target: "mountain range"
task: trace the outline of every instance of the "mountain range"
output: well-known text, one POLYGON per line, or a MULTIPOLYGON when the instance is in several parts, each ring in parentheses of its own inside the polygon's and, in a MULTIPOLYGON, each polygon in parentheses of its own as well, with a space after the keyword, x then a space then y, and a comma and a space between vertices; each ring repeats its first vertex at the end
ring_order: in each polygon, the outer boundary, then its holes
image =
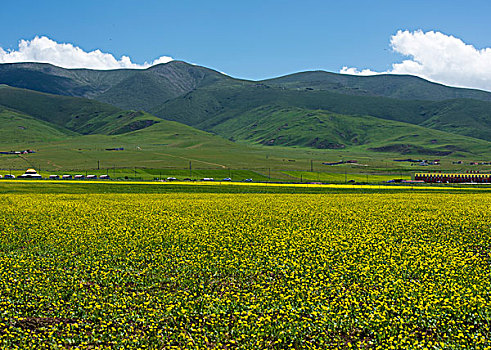
POLYGON ((84 135, 128 135, 145 137, 150 132, 156 137, 167 128, 182 130, 176 134, 195 134, 224 144, 270 146, 340 150, 354 150, 372 153, 408 154, 463 157, 468 156, 489 157, 491 153, 491 93, 477 90, 450 87, 430 82, 417 77, 400 75, 352 76, 320 71, 303 72, 267 80, 255 81, 236 79, 213 70, 179 61, 174 61, 140 70, 132 69, 109 70, 65 69, 48 64, 32 63, 0 64, 0 129, 5 136, 0 143, 27 144, 31 142, 46 142, 84 135), (12 121, 22 119, 23 132, 29 128, 30 133, 19 133, 19 122, 12 121))

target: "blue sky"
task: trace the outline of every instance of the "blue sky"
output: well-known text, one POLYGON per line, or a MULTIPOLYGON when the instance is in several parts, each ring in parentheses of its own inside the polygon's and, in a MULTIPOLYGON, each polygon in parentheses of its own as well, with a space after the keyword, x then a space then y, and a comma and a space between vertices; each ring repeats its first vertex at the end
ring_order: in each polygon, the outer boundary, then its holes
POLYGON ((491 46, 491 1, 430 1, 316 1, 312 0, 294 1, 255 0, 243 1, 201 1, 181 0, 177 1, 133 0, 103 1, 16 0, 3 2, 0 11, 0 47, 5 51, 16 50, 20 39, 31 40, 36 36, 45 36, 59 43, 71 43, 86 51, 99 50, 112 54, 118 59, 125 54, 135 63, 149 62, 163 55, 213 68, 235 77, 261 79, 304 70, 319 69, 338 72, 344 67, 368 68, 377 72, 390 70, 393 63, 402 61, 405 57, 391 49, 390 40, 399 30, 417 31, 436 31, 457 38, 479 50, 491 46))

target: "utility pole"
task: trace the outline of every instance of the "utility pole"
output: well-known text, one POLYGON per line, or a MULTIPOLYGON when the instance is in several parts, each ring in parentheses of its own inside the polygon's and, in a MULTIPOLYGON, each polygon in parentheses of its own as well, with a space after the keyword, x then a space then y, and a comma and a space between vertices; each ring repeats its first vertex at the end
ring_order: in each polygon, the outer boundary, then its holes
POLYGON ((191 179, 192 175, 192 163, 193 162, 189 161, 189 176, 191 179))
POLYGON ((347 170, 345 167, 345 183, 347 183, 347 170))
POLYGON ((98 159, 97 164, 97 169, 100 170, 100 162, 98 159))
POLYGON ((271 179, 271 174, 270 173, 271 169, 269 167, 268 170, 268 178, 271 179))
POLYGON ((313 160, 311 160, 310 163, 310 171, 313 172, 313 160))

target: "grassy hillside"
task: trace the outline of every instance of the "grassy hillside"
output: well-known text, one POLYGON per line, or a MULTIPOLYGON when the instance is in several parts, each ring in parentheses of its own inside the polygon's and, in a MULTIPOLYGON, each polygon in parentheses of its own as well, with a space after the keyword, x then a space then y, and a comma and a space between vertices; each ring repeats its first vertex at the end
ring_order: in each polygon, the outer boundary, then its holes
MULTIPOLYGON (((265 169, 272 165, 278 167, 296 168, 297 163, 288 163, 289 158, 303 159, 302 163, 306 167, 309 152, 305 150, 298 151, 286 149, 273 150, 268 148, 237 144, 224 139, 219 136, 210 134, 179 123, 168 121, 162 121, 144 129, 117 135, 104 135, 100 134, 76 136, 37 144, 33 146, 25 140, 16 144, 1 141, 0 146, 9 149, 17 149, 34 148, 37 153, 26 155, 24 157, 0 155, 0 167, 22 169, 27 166, 55 169, 94 169, 99 164, 104 168, 138 167, 163 169, 169 167, 173 168, 188 169, 190 161, 195 169, 226 169, 231 166, 236 169, 265 169), (114 148, 124 148, 120 151, 107 151, 114 148)), ((319 153, 319 159, 323 159, 319 153)))
MULTIPOLYGON (((0 168, 25 170, 26 166, 51 171, 95 171, 100 166, 100 171, 127 176, 133 174, 133 169, 158 169, 159 174, 167 176, 181 176, 188 173, 190 163, 197 175, 204 177, 222 176, 224 172, 246 176, 237 170, 254 171, 254 179, 270 178, 291 181, 300 181, 290 171, 314 169, 318 171, 357 173, 374 175, 380 172, 408 176, 417 169, 408 163, 393 162, 392 159, 410 156, 416 158, 441 158, 446 169, 465 169, 465 165, 452 165, 452 159, 491 160, 491 148, 488 142, 441 133, 407 124, 386 121, 371 117, 349 116, 290 107, 275 107, 260 108, 215 126, 215 131, 234 138, 239 142, 232 142, 221 137, 175 122, 163 120, 142 112, 126 112, 96 116, 90 123, 103 126, 90 135, 81 135, 56 125, 4 108, 1 113, 2 121, 0 148, 6 150, 34 149, 37 153, 25 155, 0 155, 0 168), (323 162, 339 161, 343 159, 358 159, 358 164, 335 167, 326 167, 323 162), (328 144, 335 141, 345 147, 339 148, 328 144), (246 124, 250 118, 255 120, 256 126, 246 124), (107 149, 124 148, 120 152, 107 149), (273 139, 273 134, 276 141, 272 143, 264 142, 273 139), (218 171, 223 173, 214 173, 208 170, 218 171)), ((142 173, 141 177, 149 178, 142 173)))
MULTIPOLYGON (((33 63, 0 64, 0 83, 22 88, 62 95, 94 98, 127 109, 150 109, 170 98, 176 97, 197 88, 219 83, 233 83, 239 81, 207 68, 188 64, 178 60, 141 70, 129 69, 109 70, 65 69, 47 64, 33 63)), ((395 75, 355 76, 322 71, 307 71, 258 82, 271 86, 293 89, 324 90, 344 94, 363 96, 379 96, 409 100, 426 100, 437 101, 462 98, 491 101, 491 93, 479 90, 456 88, 430 82, 414 76, 395 75)))
POLYGON ((82 97, 93 97, 105 91, 122 80, 134 74, 135 70, 126 69, 101 71, 86 69, 66 69, 43 63, 16 63, 12 64, 0 64, 0 83, 15 87, 22 88, 48 93, 60 95, 82 97))
POLYGON ((456 100, 444 101, 436 103, 432 106, 427 113, 428 119, 419 124, 422 126, 457 134, 465 135, 490 141, 491 139, 491 103, 484 103, 480 101, 465 99, 458 99, 456 100))
MULTIPOLYGON (((46 64, 26 63, 0 65, 0 83, 63 95, 87 97, 127 110, 144 110, 165 119, 177 121, 205 130, 213 130, 214 126, 264 106, 293 107, 312 110, 323 110, 345 115, 369 116, 418 125, 430 128, 491 141, 491 93, 475 90, 454 88, 432 83, 418 77, 397 75, 383 75, 368 77, 344 75, 320 71, 299 73, 259 82, 237 80, 212 70, 178 61, 174 61, 141 70, 118 70, 102 71, 82 69, 64 69, 46 64)), ((37 97, 33 95, 25 107, 23 102, 27 101, 18 91, 15 97, 12 91, 0 104, 78 132, 87 134, 105 130, 103 124, 89 122, 105 120, 107 115, 119 113, 117 109, 107 105, 70 100, 56 100, 57 107, 50 100, 30 102, 37 97), (42 107, 34 109, 28 106, 32 104, 42 107)), ((127 127, 121 127, 119 132, 131 131, 141 126, 149 126, 156 120, 147 116, 127 127)))
MULTIPOLYGON (((115 160, 130 164, 136 161, 152 163, 162 150, 171 148, 182 149, 190 148, 190 153, 197 155, 201 152, 207 153, 200 158, 207 159, 215 166, 223 166, 213 161, 217 153, 223 153, 226 149, 242 148, 222 138, 193 128, 186 125, 162 119, 141 111, 125 111, 110 105, 87 99, 46 94, 23 89, 1 86, 0 91, 0 115, 2 119, 2 134, 9 135, 0 139, 0 145, 9 148, 33 148, 33 142, 42 142, 36 145, 39 154, 33 157, 49 156, 53 164, 57 162, 75 165, 88 154, 99 153, 104 161, 115 160), (105 149, 125 148, 124 152, 109 152, 105 149), (139 159, 142 155, 143 149, 152 151, 148 153, 143 152, 143 159, 139 159)), ((163 152, 161 156, 168 158, 163 152)))
POLYGON ((126 109, 144 110, 148 111, 155 106, 176 97, 198 88, 212 84, 217 83, 222 80, 229 80, 229 78, 212 70, 187 64, 183 62, 176 61, 166 64, 155 66, 141 72, 137 72, 113 86, 102 94, 95 96, 96 99, 126 109))
POLYGON ((208 88, 198 89, 183 96, 167 102, 153 110, 153 114, 166 119, 178 121, 205 130, 212 130, 215 126, 237 117, 262 106, 294 107, 313 110, 322 110, 347 115, 367 115, 389 120, 424 126, 491 141, 491 102, 487 102, 467 99, 451 100, 437 102, 427 101, 412 101, 399 100, 383 97, 356 96, 332 93, 327 91, 291 90, 280 88, 275 88, 262 84, 249 85, 244 84, 225 87, 217 86, 208 88))
POLYGON ((137 130, 149 126, 162 120, 146 113, 140 112, 124 111, 114 106, 83 98, 77 98, 47 94, 24 89, 13 88, 6 86, 0 86, 0 105, 9 109, 45 122, 52 126, 70 130, 78 134, 89 134, 100 133, 117 134, 137 130))
POLYGON ((35 92, 30 90, 14 88, 4 86, 0 88, 0 105, 13 109, 36 118, 74 131, 83 133, 87 123, 89 123, 91 119, 101 115, 108 115, 120 112, 119 108, 87 99, 53 95, 35 92))
MULTIPOLYGON (((371 180, 379 178, 371 176, 386 174, 393 178, 408 177, 415 171, 442 170, 465 171, 470 170, 491 171, 490 167, 485 165, 479 166, 468 165, 470 161, 489 161, 491 157, 491 148, 487 144, 480 154, 454 152, 446 156, 439 156, 425 152, 420 153, 420 148, 414 148, 408 153, 399 153, 401 149, 389 148, 374 151, 361 146, 352 146, 341 149, 320 149, 301 147, 268 146, 228 141, 219 136, 209 134, 178 123, 164 121, 137 131, 116 135, 82 135, 33 144, 25 141, 16 144, 6 141, 0 141, 0 148, 7 150, 33 148, 37 153, 24 155, 0 155, 0 169, 18 169, 19 173, 29 167, 51 172, 65 171, 108 173, 112 176, 126 176, 133 177, 133 170, 137 172, 136 177, 151 178, 158 175, 182 177, 189 172, 189 165, 192 164, 193 176, 210 177, 222 176, 226 173, 236 174, 238 170, 253 171, 261 176, 252 176, 255 180, 267 177, 289 181, 299 181, 300 177, 293 174, 288 171, 309 171, 345 174, 358 174, 369 175, 371 180), (394 162, 393 159, 410 158, 421 159, 441 158, 441 166, 418 167, 406 162, 394 162), (322 162, 333 162, 353 158, 359 163, 334 166, 325 166, 322 162), (156 169, 153 177, 143 174, 148 173, 147 169, 156 169), (110 151, 106 149, 123 147, 122 151, 110 151), (456 160, 463 160, 462 164, 452 164, 456 160), (208 170, 220 170, 223 172, 212 172, 208 170)), ((398 143, 409 144, 412 141, 403 140, 398 143)), ((247 176, 239 172, 237 176, 247 176)))
POLYGON ((179 61, 173 61, 166 64, 157 65, 144 70, 136 69, 104 70, 74 69, 65 69, 47 64, 29 63, 7 64, 0 64, 0 84, 60 95, 92 98, 124 109, 147 110, 166 101, 198 88, 222 81, 227 81, 232 79, 213 70, 179 61))
POLYGON ((338 93, 363 96, 381 96, 399 99, 412 100, 428 100, 437 101, 462 98, 486 101, 491 101, 491 93, 479 90, 458 88, 452 87, 430 82, 418 77, 406 75, 391 75, 359 76, 340 74, 322 71, 308 71, 289 75, 277 78, 262 81, 264 84, 292 89, 305 89, 324 90, 338 93))
POLYGON ((346 174, 394 174, 393 177, 409 176, 414 172, 420 170, 446 170, 463 171, 470 170, 491 171, 489 166, 471 166, 468 161, 490 161, 491 155, 489 146, 479 155, 456 152, 446 156, 439 156, 425 152, 421 155, 416 147, 413 152, 402 154, 396 149, 372 151, 362 147, 349 147, 342 149, 316 149, 301 147, 288 147, 255 145, 229 142, 220 137, 200 132, 176 123, 167 124, 163 122, 135 132, 117 135, 84 135, 33 144, 25 141, 17 144, 0 142, 0 148, 7 150, 33 148, 37 153, 24 155, 0 155, 0 169, 17 169, 21 172, 30 166, 42 171, 94 171, 100 166, 100 173, 106 173, 130 176, 134 169, 154 169, 165 176, 182 177, 189 172, 189 166, 191 162, 193 172, 201 170, 200 174, 204 177, 212 177, 220 175, 205 170, 221 170, 225 171, 248 170, 256 172, 263 177, 270 176, 275 179, 298 181, 298 177, 292 175, 287 171, 311 171, 346 174), (405 162, 394 162, 393 159, 410 158, 421 159, 441 159, 442 166, 417 167, 405 162), (334 166, 325 166, 322 162, 333 162, 353 158, 359 163, 334 166), (123 151, 110 151, 106 149, 123 147, 123 151), (451 163, 456 160, 464 160, 463 164, 457 165, 451 163))
POLYGON ((482 154, 483 150, 491 148, 491 142, 456 135, 444 132, 432 130, 419 126, 367 116, 349 116, 321 111, 308 110, 292 107, 279 107, 267 106, 248 111, 224 122, 211 127, 211 131, 234 140, 251 142, 268 145, 312 147, 320 149, 342 149, 350 147, 356 147, 374 151, 381 151, 380 147, 386 147, 403 154, 422 154, 440 156, 458 153, 482 154))
MULTIPOLYGON (((0 90, 0 110, 1 132, 4 137, 0 138, 0 147, 5 150, 35 149, 36 153, 22 156, 0 155, 0 166, 7 168, 22 168, 29 166, 58 169, 94 167, 99 161, 105 167, 130 167, 137 166, 150 168, 170 166, 188 168, 190 160, 199 168, 217 168, 224 169, 232 163, 236 167, 251 167, 264 166, 268 161, 267 151, 263 151, 243 145, 237 145, 218 136, 178 123, 161 119, 143 112, 124 111, 112 106, 86 99, 57 96, 3 86, 0 90), (123 148, 123 151, 107 151, 115 148, 123 148)), ((288 150, 278 151, 278 157, 287 157, 288 150)))
POLYGON ((29 148, 33 148, 36 144, 64 140, 77 134, 69 130, 58 127, 46 122, 41 121, 29 116, 7 109, 0 107, 0 125, 1 143, 0 147, 2 147, 1 151, 20 150, 22 149, 9 148, 8 146, 22 144, 27 145, 24 149, 29 148))
POLYGON ((378 97, 362 97, 338 94, 322 91, 298 91, 279 88, 272 88, 262 84, 240 85, 195 90, 183 96, 167 102, 152 111, 156 115, 167 119, 179 121, 189 125, 207 128, 222 121, 212 119, 222 113, 224 118, 233 118, 233 116, 264 105, 274 105, 288 107, 296 107, 317 110, 327 110, 342 114, 372 115, 386 119, 392 119, 415 123, 421 122, 426 119, 420 110, 421 102, 413 101, 402 101, 378 97))
POLYGON ((462 159, 487 161, 491 160, 491 102, 468 99, 437 101, 402 100, 380 96, 333 93, 329 91, 235 80, 208 69, 179 62, 175 62, 141 70, 118 70, 105 72, 86 70, 66 70, 48 65, 28 64, 0 65, 0 77, 10 70, 10 74, 20 67, 25 71, 25 79, 14 80, 19 84, 39 83, 59 92, 69 85, 69 94, 83 91, 84 96, 103 99, 115 105, 136 106, 155 112, 130 111, 91 99, 49 94, 1 85, 0 96, 1 148, 6 150, 33 148, 38 153, 20 156, 0 155, 0 167, 22 169, 28 166, 56 169, 94 169, 97 165, 104 169, 131 168, 160 169, 171 168, 174 173, 186 172, 191 162, 195 168, 220 170, 243 169, 277 179, 291 179, 290 171, 303 171, 325 167, 322 163, 356 158, 359 162, 352 170, 411 172, 416 169, 409 164, 392 163, 392 159, 404 157, 421 158, 442 158, 448 169, 455 169, 452 160, 462 159), (27 73, 34 70, 39 81, 27 73), (55 80, 43 81, 45 75, 55 80), (107 149, 124 148, 120 152, 107 149))

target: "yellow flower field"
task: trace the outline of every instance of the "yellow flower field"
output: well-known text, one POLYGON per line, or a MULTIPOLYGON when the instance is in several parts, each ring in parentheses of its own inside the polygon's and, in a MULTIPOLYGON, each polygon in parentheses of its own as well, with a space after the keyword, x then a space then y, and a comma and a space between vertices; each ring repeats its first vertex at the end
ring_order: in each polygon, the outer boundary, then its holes
POLYGON ((491 195, 487 193, 473 194, 421 194, 408 192, 397 194, 189 194, 3 194, 0 198, 0 348, 237 348, 246 349, 269 348, 324 348, 435 349, 490 348, 491 341, 491 195))

